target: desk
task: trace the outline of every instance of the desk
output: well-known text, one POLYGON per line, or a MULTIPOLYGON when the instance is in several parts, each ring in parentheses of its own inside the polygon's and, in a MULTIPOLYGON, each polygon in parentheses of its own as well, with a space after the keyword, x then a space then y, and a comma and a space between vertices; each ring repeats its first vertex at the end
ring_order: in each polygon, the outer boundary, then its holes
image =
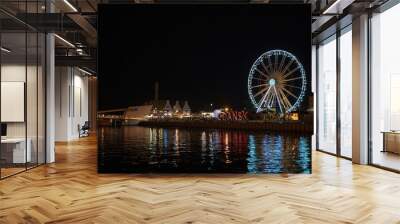
POLYGON ((384 132, 380 132, 383 133, 383 151, 381 152, 390 152, 398 154, 400 154, 400 131, 388 131, 384 132))
POLYGON ((6 161, 6 163, 12 163, 16 164, 21 163, 31 162, 31 139, 19 138, 8 138, 4 139, 1 139, 2 151, 2 156, 6 161), (26 139, 28 143, 25 152, 26 139))

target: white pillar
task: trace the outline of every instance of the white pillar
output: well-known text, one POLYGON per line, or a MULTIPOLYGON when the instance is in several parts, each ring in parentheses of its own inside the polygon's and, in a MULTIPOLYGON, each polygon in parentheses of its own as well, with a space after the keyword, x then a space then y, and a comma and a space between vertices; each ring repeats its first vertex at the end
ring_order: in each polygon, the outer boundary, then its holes
POLYGON ((47 65, 46 69, 46 163, 51 163, 55 161, 55 147, 54 143, 55 123, 55 49, 54 34, 47 34, 46 39, 46 61, 47 65))
MULTIPOLYGON (((46 163, 51 163, 55 162, 55 146, 54 142, 55 126, 55 41, 53 32, 46 34, 46 163)), ((46 1, 46 12, 54 12, 54 6, 51 1, 46 1)))
POLYGON ((352 93, 353 97, 352 102, 352 159, 354 163, 361 164, 368 164, 368 15, 365 14, 353 19, 352 28, 352 66, 353 73, 352 82, 352 93))
POLYGON ((315 45, 312 45, 312 60, 311 85, 311 90, 313 94, 313 109, 314 107, 313 114, 313 126, 312 145, 312 150, 316 150, 316 129, 317 125, 316 116, 317 108, 316 110, 317 105, 316 98, 316 74, 317 76, 316 65, 317 61, 316 60, 316 54, 317 54, 315 45))

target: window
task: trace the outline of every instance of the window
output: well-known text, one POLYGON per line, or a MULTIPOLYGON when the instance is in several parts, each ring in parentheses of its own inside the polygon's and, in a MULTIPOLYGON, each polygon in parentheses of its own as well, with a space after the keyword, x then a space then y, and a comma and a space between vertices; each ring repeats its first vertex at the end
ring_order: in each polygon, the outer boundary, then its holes
POLYGON ((341 33, 340 40, 340 81, 340 154, 345 157, 352 158, 352 38, 351 25, 341 33))
POLYGON ((336 69, 336 36, 333 36, 323 43, 319 45, 318 52, 318 57, 317 61, 318 65, 318 87, 317 98, 318 124, 317 149, 332 153, 336 153, 336 136, 337 131, 336 124, 336 78, 337 74, 336 69))
POLYGON ((370 103, 371 105, 370 117, 371 123, 370 128, 372 147, 372 163, 378 165, 393 169, 400 170, 400 101, 398 97, 400 96, 400 66, 398 54, 400 51, 400 31, 397 24, 400 20, 400 4, 399 4, 379 14, 375 14, 371 19, 371 61, 372 59, 371 68, 372 68, 370 81, 371 91, 370 103))
MULTIPOLYGON (((45 35, 39 31, 31 28, 22 22, 18 21, 7 15, 0 13, 0 44, 1 49, 0 66, 0 82, 1 98, 0 96, 1 126, 0 163, 0 178, 4 178, 11 175, 18 173, 45 163, 45 60, 46 56, 45 51, 45 35)), ((39 13, 44 1, 35 1, 33 2, 20 2, 18 5, 21 10, 30 13, 39 13)))

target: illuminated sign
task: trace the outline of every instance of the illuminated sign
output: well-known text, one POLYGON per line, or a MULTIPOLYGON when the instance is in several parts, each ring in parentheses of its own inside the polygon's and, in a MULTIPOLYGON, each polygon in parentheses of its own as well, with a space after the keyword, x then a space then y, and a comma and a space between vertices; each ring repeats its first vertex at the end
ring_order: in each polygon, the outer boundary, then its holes
POLYGON ((247 120, 248 118, 247 119, 248 112, 244 111, 230 111, 226 112, 220 112, 218 115, 218 119, 223 120, 247 120))

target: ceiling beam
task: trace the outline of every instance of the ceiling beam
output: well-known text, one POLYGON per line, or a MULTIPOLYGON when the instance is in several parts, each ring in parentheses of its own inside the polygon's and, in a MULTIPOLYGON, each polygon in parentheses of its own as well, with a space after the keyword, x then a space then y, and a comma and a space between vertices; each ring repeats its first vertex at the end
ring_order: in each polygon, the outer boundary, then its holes
POLYGON ((91 46, 96 46, 97 32, 97 30, 90 24, 86 18, 79 14, 68 14, 67 16, 72 20, 78 25, 82 28, 82 29, 88 36, 87 40, 86 40, 89 44, 91 46))
POLYGON ((88 56, 55 56, 55 65, 58 66, 69 66, 86 67, 94 71, 96 71, 96 64, 97 66, 96 60, 95 58, 88 56))

